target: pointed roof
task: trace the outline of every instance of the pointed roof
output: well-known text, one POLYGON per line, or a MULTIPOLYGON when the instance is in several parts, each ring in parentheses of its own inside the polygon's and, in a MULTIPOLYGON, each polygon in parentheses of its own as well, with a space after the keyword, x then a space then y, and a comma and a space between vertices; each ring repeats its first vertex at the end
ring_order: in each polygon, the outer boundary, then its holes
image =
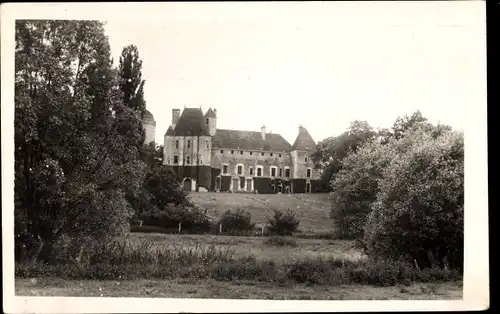
POLYGON ((315 142, 305 127, 301 126, 299 126, 299 133, 292 147, 293 150, 314 151, 316 148, 316 144, 315 142))
POLYGON ((175 127, 174 132, 176 136, 209 136, 209 132, 204 120, 204 116, 201 108, 185 108, 182 113, 175 127))
POLYGON ((266 133, 265 140, 263 140, 261 132, 253 131, 232 130, 222 129, 217 129, 212 139, 212 147, 217 148, 225 148, 247 150, 256 150, 273 151, 277 152, 282 151, 290 151, 291 146, 281 135, 277 134, 266 133))
POLYGON ((216 117, 216 110, 212 110, 212 108, 209 108, 207 112, 205 113, 205 117, 217 118, 216 117))
POLYGON ((169 126, 169 127, 166 132, 165 135, 168 136, 173 136, 174 134, 174 130, 172 126, 169 126))

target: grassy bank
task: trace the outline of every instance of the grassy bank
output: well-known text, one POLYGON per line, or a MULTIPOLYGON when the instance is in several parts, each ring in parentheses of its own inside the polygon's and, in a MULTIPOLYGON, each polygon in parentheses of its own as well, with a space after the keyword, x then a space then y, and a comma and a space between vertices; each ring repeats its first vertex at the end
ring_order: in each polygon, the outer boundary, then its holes
POLYGON ((329 195, 326 193, 304 194, 253 194, 231 193, 196 193, 194 192, 189 195, 194 201, 204 207, 212 215, 219 218, 228 210, 234 211, 239 208, 249 211, 252 215, 252 221, 259 225, 266 224, 268 220, 272 215, 274 210, 278 210, 282 211, 288 209, 293 210, 300 221, 299 229, 306 234, 313 234, 330 233, 332 230, 332 221, 329 217, 330 208, 329 195))
POLYGON ((33 296, 124 297, 191 298, 263 299, 291 300, 295 299, 302 300, 411 300, 462 299, 462 281, 457 281, 442 283, 420 283, 407 286, 376 287, 364 285, 321 286, 317 285, 297 284, 280 285, 251 281, 239 281, 223 282, 207 279, 143 280, 120 281, 116 280, 68 280, 57 278, 40 278, 36 279, 17 279, 15 285, 16 295, 33 296))

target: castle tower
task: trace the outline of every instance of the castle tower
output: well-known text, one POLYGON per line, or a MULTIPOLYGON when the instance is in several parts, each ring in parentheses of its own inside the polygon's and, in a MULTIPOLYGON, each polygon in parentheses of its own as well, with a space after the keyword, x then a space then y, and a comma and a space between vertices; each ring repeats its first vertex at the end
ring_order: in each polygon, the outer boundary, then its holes
POLYGON ((155 136, 156 122, 152 114, 147 110, 145 110, 144 113, 142 121, 143 127, 145 131, 146 134, 144 142, 145 146, 146 145, 152 142, 155 142, 155 136))
POLYGON ((207 112, 206 112, 204 116, 205 120, 205 123, 208 128, 210 136, 214 136, 216 132, 216 125, 217 115, 216 117, 217 110, 215 109, 209 108, 207 112))
POLYGON ((318 170, 314 168, 313 154, 316 149, 316 144, 306 128, 300 125, 299 128, 299 133, 292 147, 291 155, 292 159, 293 168, 292 172, 294 180, 292 188, 294 192, 303 193, 303 192, 308 193, 312 192, 317 188, 312 185, 313 181, 318 180, 320 176, 318 170))

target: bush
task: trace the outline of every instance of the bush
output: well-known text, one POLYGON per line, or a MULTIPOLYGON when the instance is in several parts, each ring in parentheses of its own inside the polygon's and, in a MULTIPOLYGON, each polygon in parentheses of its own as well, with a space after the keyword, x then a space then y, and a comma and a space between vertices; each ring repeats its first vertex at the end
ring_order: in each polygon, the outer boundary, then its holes
POLYGON ((443 267, 448 266, 462 268, 463 260, 463 244, 464 168, 463 160, 464 156, 463 135, 449 133, 436 138, 420 133, 409 135, 415 138, 414 144, 385 170, 383 178, 379 182, 380 192, 368 219, 364 238, 369 254, 376 258, 393 258, 402 257, 411 262, 417 261, 419 267, 443 267))
POLYGON ((242 209, 238 209, 234 212, 229 211, 231 210, 226 211, 220 219, 218 224, 222 224, 222 228, 223 232, 228 232, 230 233, 244 231, 250 231, 254 229, 255 223, 251 223, 251 213, 242 209))
POLYGON ((167 206, 164 211, 158 211, 140 216, 139 219, 143 221, 143 225, 148 226, 154 226, 169 230, 178 230, 179 223, 181 223, 181 232, 200 233, 205 233, 209 232, 215 228, 215 225, 212 219, 206 214, 205 210, 195 204, 190 205, 167 206))
POLYGON ((287 246, 296 247, 297 245, 296 241, 292 238, 280 237, 273 236, 264 240, 263 243, 264 245, 273 246, 283 247, 287 246))
POLYGON ((295 213, 289 209, 284 214, 280 211, 276 210, 275 209, 273 218, 269 219, 267 227, 269 231, 273 234, 285 235, 289 234, 289 235, 296 231, 299 225, 300 220, 295 217, 295 213))

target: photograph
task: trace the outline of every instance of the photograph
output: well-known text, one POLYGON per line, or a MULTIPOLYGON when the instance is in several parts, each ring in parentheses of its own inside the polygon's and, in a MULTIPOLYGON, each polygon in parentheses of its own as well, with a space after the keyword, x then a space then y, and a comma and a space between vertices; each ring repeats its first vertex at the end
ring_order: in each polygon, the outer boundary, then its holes
POLYGON ((406 310, 488 309, 489 293, 486 132, 486 48, 485 3, 473 1, 333 2, 42 3, 2 4, 2 225, 5 311, 46 313, 149 312, 248 312, 406 310))

